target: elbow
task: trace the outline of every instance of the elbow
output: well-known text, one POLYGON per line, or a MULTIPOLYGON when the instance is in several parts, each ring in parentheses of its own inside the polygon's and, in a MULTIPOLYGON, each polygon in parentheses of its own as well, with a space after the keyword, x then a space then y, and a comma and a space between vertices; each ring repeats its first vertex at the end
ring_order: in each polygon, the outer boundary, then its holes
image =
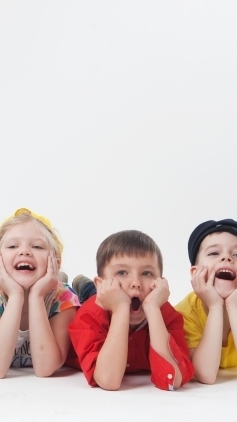
POLYGON ((34 371, 36 376, 40 378, 50 377, 55 371, 50 370, 52 371, 42 368, 38 369, 35 369, 34 371))
POLYGON ((109 391, 117 391, 120 387, 121 383, 119 384, 117 384, 112 382, 110 383, 103 383, 97 384, 103 389, 109 391))
POLYGON ((8 371, 0 371, 0 379, 2 379, 6 377, 8 371))
POLYGON ((37 362, 37 364, 33 364, 35 375, 40 378, 44 378, 52 376, 55 372, 63 366, 65 359, 60 358, 57 362, 55 358, 55 361, 53 362, 48 362, 48 365, 40 364, 40 362, 37 362))
POLYGON ((99 387, 105 390, 110 391, 116 391, 120 388, 121 384, 121 380, 117 380, 105 378, 104 377, 99 379, 98 377, 96 378, 94 378, 94 380, 99 387))
POLYGON ((55 367, 34 367, 34 371, 36 376, 40 378, 44 378, 52 376, 61 366, 56 366, 58 367, 53 366, 55 367))
POLYGON ((201 383, 209 385, 211 385, 215 383, 217 375, 216 373, 210 374, 197 374, 196 372, 195 376, 197 380, 201 383))

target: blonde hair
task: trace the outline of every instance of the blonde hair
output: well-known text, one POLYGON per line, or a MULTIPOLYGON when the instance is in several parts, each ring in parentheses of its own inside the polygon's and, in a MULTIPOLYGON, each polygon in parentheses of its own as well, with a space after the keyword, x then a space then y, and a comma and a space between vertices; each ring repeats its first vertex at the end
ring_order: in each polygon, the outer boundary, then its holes
POLYGON ((57 258, 61 261, 63 246, 60 240, 56 231, 52 225, 49 220, 42 216, 36 214, 25 208, 21 208, 16 211, 12 216, 3 221, 3 222, 0 226, 0 245, 1 247, 3 237, 8 230, 15 226, 20 224, 24 224, 28 222, 32 222, 38 225, 42 231, 46 238, 49 243, 50 247, 55 251, 56 258, 57 258))

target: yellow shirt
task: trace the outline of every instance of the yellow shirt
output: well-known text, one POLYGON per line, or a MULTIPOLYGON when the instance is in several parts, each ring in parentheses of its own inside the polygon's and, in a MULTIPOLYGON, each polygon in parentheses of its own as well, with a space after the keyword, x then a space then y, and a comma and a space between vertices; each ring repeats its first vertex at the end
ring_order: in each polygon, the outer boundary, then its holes
MULTIPOLYGON (((207 319, 207 316, 202 305, 201 301, 193 291, 180 302, 174 308, 183 315, 184 321, 184 325, 185 337, 187 344, 189 348, 196 348, 201 340, 207 319)), ((222 347, 220 364, 220 368, 224 368, 233 367, 237 366, 237 351, 234 342, 232 333, 230 331, 228 338, 228 343, 226 347, 222 347)))

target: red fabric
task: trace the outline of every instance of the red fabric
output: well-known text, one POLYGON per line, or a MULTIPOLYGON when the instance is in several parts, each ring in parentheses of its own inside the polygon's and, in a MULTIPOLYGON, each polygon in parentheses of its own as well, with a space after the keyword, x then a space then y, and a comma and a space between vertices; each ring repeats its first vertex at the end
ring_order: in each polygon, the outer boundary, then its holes
MULTIPOLYGON (((77 368, 81 368, 88 382, 92 386, 96 386, 93 375, 98 354, 106 339, 110 324, 110 313, 104 310, 94 303, 96 296, 91 296, 78 311, 74 319, 69 326, 69 332, 75 351, 70 350, 66 364, 77 368)), ((151 348, 150 343, 148 324, 146 323, 142 328, 137 331, 129 331, 127 367, 125 373, 129 373, 147 370, 151 371, 151 379, 155 386, 165 390, 169 390, 173 389, 175 371, 173 366, 151 348)), ((172 354, 178 365, 182 375, 182 385, 191 379, 195 373, 192 364, 188 358, 188 349, 184 339, 183 324, 183 318, 167 301, 161 308, 161 310, 166 327, 169 333, 169 346, 172 354)))

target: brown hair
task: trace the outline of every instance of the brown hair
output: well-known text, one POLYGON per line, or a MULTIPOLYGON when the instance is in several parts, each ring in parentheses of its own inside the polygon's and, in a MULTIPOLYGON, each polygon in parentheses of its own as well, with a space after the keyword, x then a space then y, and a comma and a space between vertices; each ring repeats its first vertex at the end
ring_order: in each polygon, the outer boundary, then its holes
POLYGON ((111 259, 114 256, 123 255, 134 256, 143 256, 148 253, 157 255, 158 262, 159 268, 162 275, 163 267, 163 261, 161 252, 159 248, 152 238, 145 234, 139 231, 135 230, 125 230, 111 235, 104 240, 99 247, 97 253, 96 257, 97 267, 97 272, 98 276, 102 276, 103 271, 106 265, 111 259))

